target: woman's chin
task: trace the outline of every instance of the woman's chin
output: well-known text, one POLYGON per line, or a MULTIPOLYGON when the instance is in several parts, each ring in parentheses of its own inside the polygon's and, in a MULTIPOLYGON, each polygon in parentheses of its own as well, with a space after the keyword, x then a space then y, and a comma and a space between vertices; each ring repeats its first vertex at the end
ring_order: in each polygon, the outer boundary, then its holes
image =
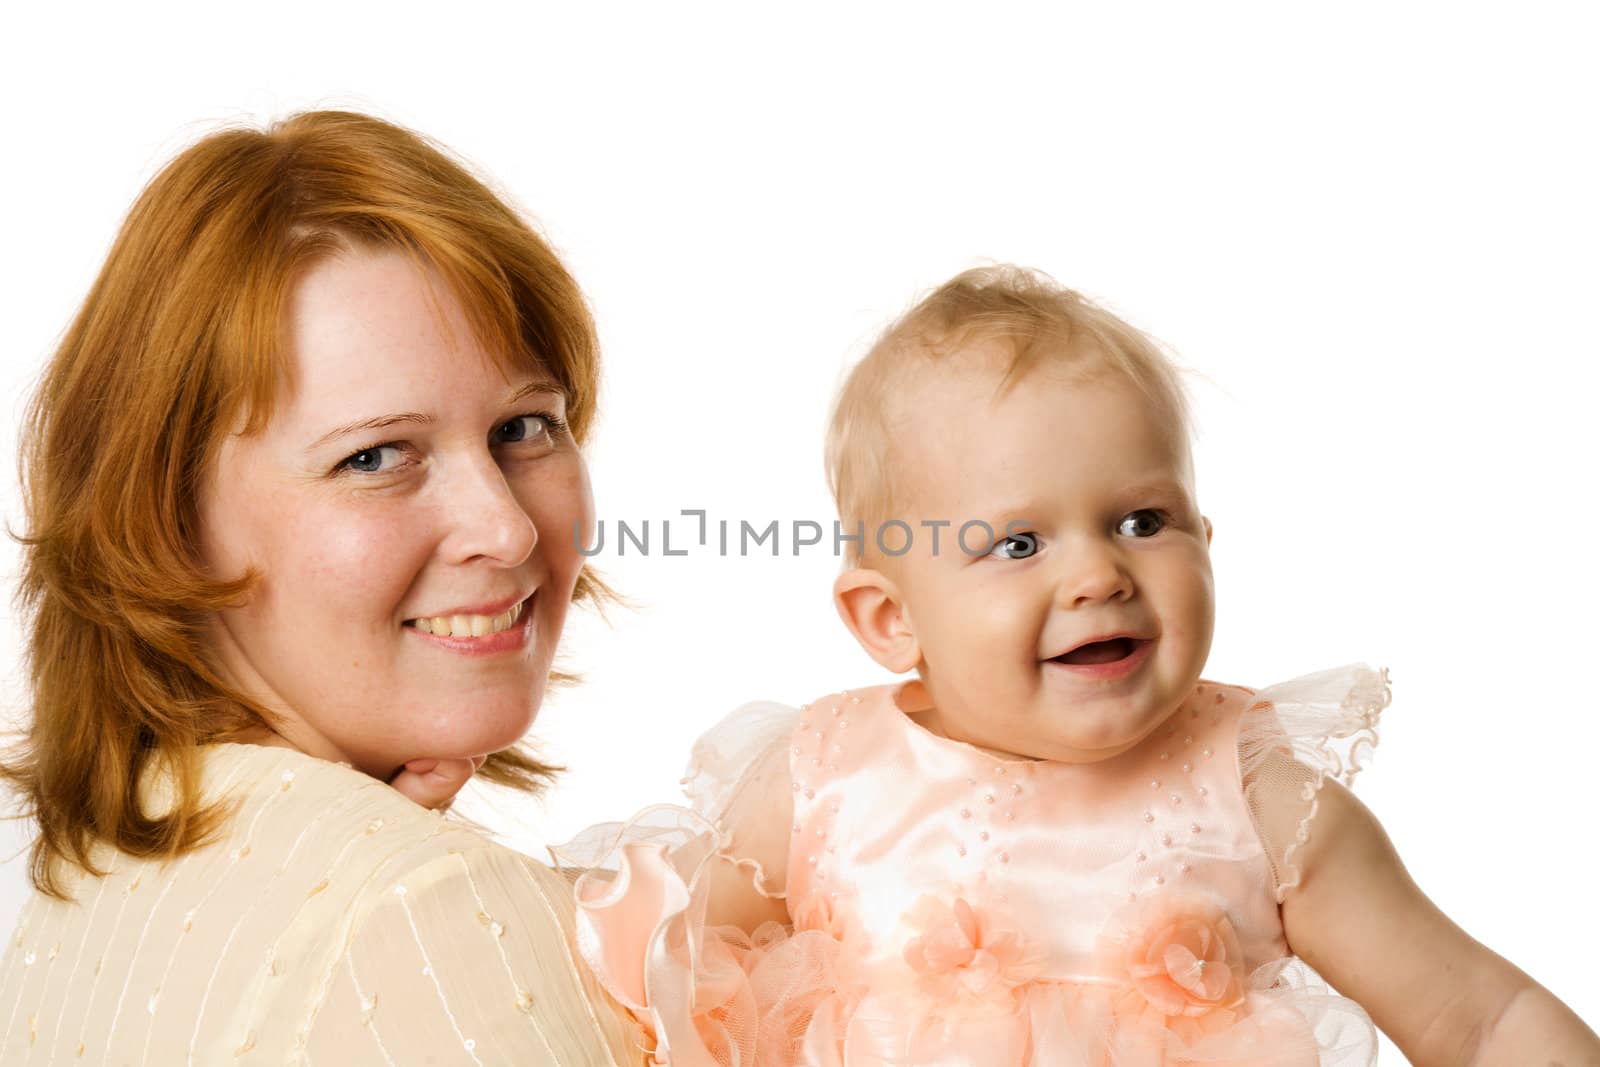
POLYGON ((394 767, 419 759, 452 759, 480 757, 510 748, 525 737, 533 726, 537 713, 537 705, 524 693, 518 701, 508 701, 504 706, 484 706, 481 702, 469 712, 463 709, 447 717, 433 719, 413 720, 411 728, 394 731, 379 751, 370 751, 361 763, 394 767))
POLYGON ((452 755, 469 757, 489 754, 509 748, 525 738, 534 725, 538 710, 537 705, 505 710, 504 714, 489 714, 473 724, 458 724, 461 728, 449 731, 445 739, 451 742, 452 755))

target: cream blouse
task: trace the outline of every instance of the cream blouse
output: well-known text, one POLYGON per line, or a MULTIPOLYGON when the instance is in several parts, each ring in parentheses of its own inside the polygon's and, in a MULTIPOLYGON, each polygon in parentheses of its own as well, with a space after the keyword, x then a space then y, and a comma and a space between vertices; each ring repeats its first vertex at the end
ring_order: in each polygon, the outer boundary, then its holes
POLYGON ((203 750, 206 795, 237 796, 241 806, 214 843, 167 863, 135 859, 106 847, 96 858, 106 876, 78 878, 69 904, 35 893, 21 914, 0 968, 0 1062, 11 1064, 249 1065, 498 1064, 626 1067, 645 1060, 637 1025, 602 992, 572 952, 573 906, 569 884, 548 868, 410 800, 361 772, 286 749, 226 743, 203 750))

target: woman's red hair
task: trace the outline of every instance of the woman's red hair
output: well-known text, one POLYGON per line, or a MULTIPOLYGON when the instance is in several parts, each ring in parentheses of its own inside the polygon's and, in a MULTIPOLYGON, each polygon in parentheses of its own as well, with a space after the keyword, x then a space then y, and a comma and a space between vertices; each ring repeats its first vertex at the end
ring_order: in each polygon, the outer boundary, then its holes
MULTIPOLYGON (((198 550, 197 489, 221 439, 243 424, 247 433, 262 426, 290 381, 281 337, 287 300, 305 267, 342 247, 397 247, 433 268, 463 306, 480 343, 508 366, 543 367, 566 391, 569 424, 581 444, 593 421, 599 370, 594 323, 578 286, 544 239, 465 167, 413 132, 364 114, 320 111, 297 114, 264 130, 230 129, 207 136, 168 164, 135 202, 94 284, 47 368, 27 414, 20 459, 27 522, 18 602, 29 617, 27 652, 32 714, 23 739, 0 766, 40 829, 31 856, 31 878, 41 891, 61 898, 60 860, 98 874, 91 852, 98 841, 135 856, 177 855, 207 840, 228 813, 218 805, 202 808, 197 747, 247 736, 268 722, 266 712, 229 687, 209 662, 203 623, 213 612, 246 596, 254 575, 219 581, 207 575, 198 550), (151 772, 169 775, 176 801, 167 811, 147 811, 139 783, 151 772)), ((522 748, 491 755, 480 774, 500 784, 534 790, 553 772, 522 748)), ((594 600, 609 593, 593 576, 583 574, 573 599, 594 600)))

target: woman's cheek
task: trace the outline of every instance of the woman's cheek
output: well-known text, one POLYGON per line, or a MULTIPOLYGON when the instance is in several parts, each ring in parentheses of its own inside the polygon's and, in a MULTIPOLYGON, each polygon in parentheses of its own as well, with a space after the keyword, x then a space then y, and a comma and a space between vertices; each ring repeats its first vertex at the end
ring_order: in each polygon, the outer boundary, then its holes
POLYGON ((416 509, 388 509, 356 511, 346 508, 332 508, 309 515, 290 532, 292 543, 285 545, 285 565, 276 568, 276 573, 306 575, 301 593, 325 606, 330 598, 350 604, 350 614, 366 616, 391 616, 427 560, 426 517, 414 513, 416 509))
POLYGON ((592 545, 596 516, 586 466, 580 455, 574 452, 562 457, 559 465, 551 464, 538 473, 544 477, 529 478, 519 496, 538 533, 538 543, 535 551, 543 557, 552 581, 574 582, 584 559, 579 545, 592 545))

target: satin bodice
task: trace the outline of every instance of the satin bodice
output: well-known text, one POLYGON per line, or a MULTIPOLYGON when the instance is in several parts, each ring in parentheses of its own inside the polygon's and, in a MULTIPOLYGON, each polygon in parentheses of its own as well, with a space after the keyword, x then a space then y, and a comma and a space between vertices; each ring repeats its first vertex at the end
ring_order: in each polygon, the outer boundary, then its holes
POLYGON ((787 890, 791 913, 854 936, 868 966, 898 958, 918 922, 907 919, 923 896, 964 901, 994 926, 1019 933, 1042 959, 1045 980, 1095 982, 1104 977, 1104 936, 1145 899, 1198 895, 1222 906, 1237 935, 1248 970, 1288 953, 1273 891, 1272 872, 1242 794, 1236 739, 1241 714, 1251 701, 1251 690, 1201 681, 1172 717, 1132 750, 1092 765, 1001 758, 979 748, 933 734, 915 721, 914 688, 898 684, 837 693, 803 708, 792 737, 790 760, 795 791, 787 890))
POLYGON ((626 823, 595 827, 557 851, 575 874, 580 949, 612 995, 631 1008, 655 1040, 654 1062, 682 1067, 886 1067, 891 1064, 921 1067, 1371 1067, 1376 1029, 1357 1003, 1330 993, 1287 944, 1277 905, 1300 880, 1301 847, 1315 831, 1316 794, 1327 780, 1349 781, 1375 742, 1378 716, 1389 700, 1387 673, 1352 663, 1256 690, 1201 681, 1165 721, 1128 752, 1090 765, 1010 758, 937 735, 918 723, 926 690, 913 683, 848 690, 796 709, 760 701, 737 709, 697 741, 684 782, 695 809, 653 805, 626 823), (762 896, 784 895, 788 920, 742 929, 719 917, 712 898, 730 864, 762 896), (783 842, 788 839, 783 876, 767 868, 783 842))

